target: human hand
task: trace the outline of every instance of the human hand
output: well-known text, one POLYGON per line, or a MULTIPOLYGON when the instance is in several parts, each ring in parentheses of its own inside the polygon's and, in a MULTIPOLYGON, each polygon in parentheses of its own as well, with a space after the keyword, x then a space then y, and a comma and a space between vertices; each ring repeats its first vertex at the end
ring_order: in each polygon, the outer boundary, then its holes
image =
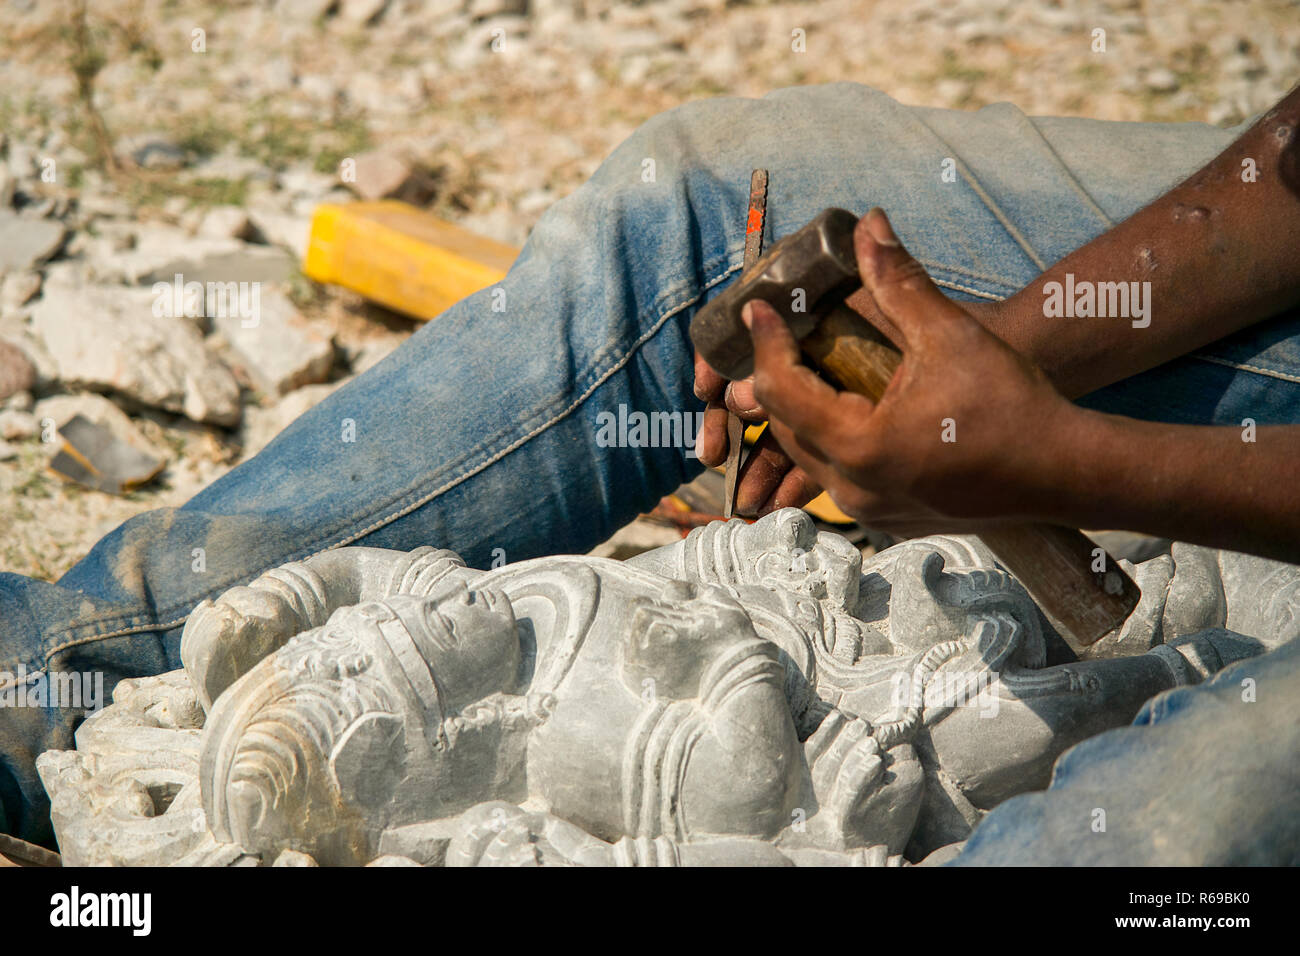
POLYGON ((836 390, 801 362, 799 347, 780 315, 769 304, 753 300, 742 313, 755 342, 754 395, 772 420, 769 429, 797 468, 830 492, 839 507, 865 525, 903 535, 974 530, 990 524, 1051 519, 1053 472, 1084 412, 1061 397, 1041 371, 977 321, 969 310, 947 299, 898 240, 884 213, 875 208, 859 221, 854 237, 860 275, 876 311, 866 316, 903 349, 903 359, 879 403, 855 393, 836 390))
MULTIPOLYGON (((800 507, 822 492, 781 448, 770 431, 764 431, 741 467, 736 499, 736 514, 762 515, 784 507, 800 507)), ((727 414, 729 410, 748 423, 759 423, 767 420, 767 413, 754 397, 752 378, 730 382, 713 370, 697 352, 695 356, 695 393, 706 405, 703 422, 697 437, 696 450, 701 462, 710 466, 719 466, 726 460, 729 449, 727 430, 727 414)))

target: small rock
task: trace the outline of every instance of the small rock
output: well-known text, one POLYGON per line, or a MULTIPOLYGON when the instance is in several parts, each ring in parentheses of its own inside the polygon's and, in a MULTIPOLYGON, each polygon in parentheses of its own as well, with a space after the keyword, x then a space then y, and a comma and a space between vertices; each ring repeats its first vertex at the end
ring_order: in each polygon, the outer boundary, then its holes
POLYGON ((179 273, 185 281, 221 281, 270 282, 283 281, 291 274, 293 263, 282 251, 248 244, 236 239, 189 235, 183 230, 167 226, 149 226, 139 231, 133 248, 129 252, 104 254, 97 246, 90 264, 92 276, 100 280, 152 286, 155 282, 172 282, 179 273))
POLYGON ((7 154, 7 168, 18 181, 35 177, 37 172, 37 154, 35 149, 28 144, 12 140, 8 145, 7 154))
POLYGON ((34 398, 31 392, 26 390, 21 390, 0 401, 0 410, 11 411, 31 412, 34 407, 34 398))
POLYGON ((355 181, 345 183, 359 196, 368 201, 389 198, 401 199, 418 205, 426 202, 436 192, 436 186, 426 174, 414 168, 410 162, 390 150, 374 150, 355 156, 355 181))
POLYGON ((444 819, 387 828, 381 835, 379 849, 380 856, 396 856, 414 860, 424 866, 444 866, 449 844, 458 832, 457 819, 444 819))
POLYGON ((8 211, 12 208, 15 196, 16 178, 9 170, 4 162, 0 161, 0 210, 8 211))
POLYGON ((1245 117, 1244 111, 1235 103, 1227 102, 1218 102, 1210 106, 1206 115, 1206 122, 1211 125, 1223 127, 1232 126, 1242 122, 1245 117))
POLYGON ((340 19, 359 24, 369 25, 375 23, 380 17, 388 6, 390 0, 341 0, 338 11, 340 19))
POLYGON ((168 218, 174 221, 180 219, 190 207, 191 203, 188 198, 181 196, 171 196, 162 203, 162 209, 168 218))
POLYGON ((394 83, 376 73, 367 71, 359 71, 349 74, 344 93, 349 106, 371 113, 393 113, 409 109, 409 104, 401 103, 394 83))
POLYGON ((334 350, 332 340, 315 329, 302 317, 287 296, 275 290, 261 289, 258 314, 246 319, 233 314, 213 317, 214 330, 222 334, 258 389, 270 395, 283 395, 303 385, 322 382, 328 376, 332 366, 334 350))
POLYGON ((36 380, 36 369, 22 349, 4 340, 0 340, 0 401, 20 392, 31 390, 36 380))
POLYGON ((192 420, 227 426, 238 423, 241 411, 239 386, 227 368, 210 352, 193 324, 182 317, 169 315, 170 308, 156 309, 160 299, 150 291, 109 286, 59 286, 47 289, 32 313, 32 326, 42 336, 64 382, 96 389, 111 389, 141 403, 184 415, 192 420))
POLYGON ((146 133, 140 135, 123 137, 115 143, 114 151, 118 156, 142 168, 152 170, 176 170, 184 166, 187 158, 185 152, 166 136, 156 133, 146 133))
POLYGON ((282 93, 289 90, 293 87, 296 77, 296 73, 290 58, 283 56, 278 56, 270 59, 262 65, 259 71, 262 86, 266 92, 282 93))
POLYGON ((345 349, 346 357, 353 374, 361 374, 373 367, 388 356, 409 337, 405 335, 391 335, 393 336, 376 337, 358 345, 345 349))
POLYGON ((970 86, 966 81, 948 78, 940 80, 935 83, 934 91, 936 102, 945 106, 959 106, 970 93, 970 86))
POLYGON ((19 450, 18 446, 8 443, 10 442, 0 440, 0 461, 8 461, 18 456, 19 450))
POLYGON ((127 414, 106 397, 93 393, 76 393, 48 397, 37 403, 32 415, 44 431, 46 423, 52 424, 49 441, 56 447, 58 443, 57 429, 79 415, 106 428, 117 438, 136 449, 156 457, 163 457, 159 449, 148 440, 127 414))
POLYGON ((323 104, 333 104, 339 96, 339 85, 332 77, 322 74, 307 74, 299 77, 299 89, 311 101, 323 104))
POLYGON ((12 312, 28 302, 40 291, 42 280, 40 273, 35 271, 15 271, 5 275, 0 285, 0 312, 12 312))
POLYGON ((272 177, 271 171, 263 164, 255 159, 242 155, 231 148, 203 159, 179 175, 181 179, 188 182, 218 179, 234 182, 246 181, 261 182, 269 181, 272 177))
POLYGON ((472 19, 481 20, 493 17, 513 15, 522 16, 528 14, 529 0, 472 0, 468 11, 472 19))
MULTIPOLYGON (((30 325, 30 312, 34 304, 16 312, 0 315, 0 339, 18 347, 35 371, 35 380, 30 388, 20 390, 8 399, 0 398, 0 403, 8 407, 18 407, 11 403, 24 394, 44 391, 57 384, 58 378, 57 366, 45 345, 42 337, 30 325)), ((46 285, 50 284, 47 276, 46 285)))
POLYGON ((295 166, 284 170, 277 178, 278 187, 284 192, 294 196, 318 197, 333 187, 335 181, 334 177, 305 166, 295 166))
POLYGON ((18 440, 31 438, 36 436, 40 430, 39 422, 33 415, 25 411, 7 409, 0 412, 0 438, 7 440, 18 440))
POLYGON ((133 210, 129 203, 118 197, 90 191, 84 189, 78 199, 78 207, 81 214, 87 218, 106 219, 125 219, 133 216, 133 210))
POLYGON ((309 245, 311 221, 309 217, 283 213, 271 208, 253 208, 249 211, 253 226, 267 242, 290 251, 300 263, 304 259, 309 245))
POLYGON ((1164 93, 1169 93, 1177 91, 1180 85, 1178 79, 1170 70, 1159 68, 1150 71, 1146 74, 1145 81, 1147 87, 1155 92, 1164 93))
POLYGON ((62 444, 49 463, 49 468, 64 478, 85 486, 111 494, 119 495, 148 482, 158 475, 166 465, 165 459, 144 454, 116 438, 110 430, 81 416, 77 416, 58 428, 62 444))
POLYGON ((69 202, 66 196, 53 197, 47 196, 39 198, 30 198, 21 205, 18 210, 20 216, 26 220, 55 219, 60 219, 67 214, 69 202))
POLYGON ((98 280, 139 285, 150 280, 149 276, 167 274, 168 268, 184 257, 194 262, 207 256, 233 252, 240 247, 237 240, 192 237, 179 228, 156 223, 134 227, 108 230, 87 245, 86 254, 91 276, 98 280))
POLYGON ((308 854, 290 849, 286 849, 279 854, 272 865, 273 868, 280 867, 292 867, 311 868, 319 865, 315 859, 308 854))
POLYGON ((240 206, 217 206, 204 213, 197 229, 197 234, 205 238, 251 240, 256 237, 256 231, 248 215, 240 206))
POLYGON ((280 0, 276 5, 277 13, 290 18, 305 21, 314 21, 324 18, 337 8, 339 0, 280 0))
POLYGON ((53 256, 62 245, 67 231, 62 223, 43 219, 32 220, 6 211, 0 211, 0 272, 29 270, 53 256))

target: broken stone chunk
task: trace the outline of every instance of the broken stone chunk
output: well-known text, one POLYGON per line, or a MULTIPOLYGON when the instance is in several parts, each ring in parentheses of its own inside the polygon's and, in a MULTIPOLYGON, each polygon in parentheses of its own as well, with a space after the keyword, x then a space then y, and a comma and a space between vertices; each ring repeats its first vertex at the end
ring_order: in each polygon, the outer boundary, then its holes
POLYGON ((334 352, 332 340, 311 326, 283 292, 262 288, 255 314, 245 317, 228 310, 213 315, 214 330, 223 336, 257 388, 270 395, 283 395, 303 385, 321 382, 328 377, 332 366, 334 352))
POLYGON ((32 299, 40 290, 42 282, 40 273, 33 271, 20 271, 8 273, 0 284, 0 313, 7 313, 15 311, 32 299))
POLYGON ((123 137, 116 142, 114 150, 119 157, 141 168, 153 170, 174 170, 186 165, 186 152, 164 135, 153 133, 147 133, 139 135, 123 137))
POLYGON ((436 191, 436 185, 428 175, 414 167, 409 161, 390 150, 375 150, 358 155, 355 159, 355 180, 345 178, 345 184, 364 200, 370 201, 388 198, 398 199, 418 205, 428 201, 436 191))
POLYGON ((199 223, 197 234, 204 238, 251 240, 257 236, 257 231, 246 212, 242 208, 235 206, 218 206, 207 211, 199 223))
POLYGON ((118 439, 109 429, 78 415, 58 429, 64 443, 50 463, 50 468, 62 477, 111 494, 122 494, 149 481, 163 469, 164 462, 145 453, 118 439))
POLYGON ((39 424, 36 418, 28 412, 14 409, 0 410, 0 438, 6 441, 28 439, 36 436, 39 432, 39 424))
POLYGON ((34 220, 22 217, 9 212, 0 212, 0 272, 29 270, 51 258, 62 246, 67 230, 60 222, 41 219, 34 220))
POLYGON ((192 420, 226 426, 237 424, 241 414, 239 387, 231 372, 213 355, 192 323, 184 317, 169 315, 169 297, 143 290, 108 286, 61 286, 49 287, 33 310, 32 325, 43 338, 64 383, 100 391, 109 389, 144 404, 184 415, 192 420))
POLYGON ((79 415, 110 430, 118 439, 153 457, 163 457, 160 449, 147 439, 132 419, 110 400, 102 395, 91 393, 78 393, 49 396, 36 403, 32 413, 42 431, 42 441, 59 442, 57 429, 79 415))
POLYGON ((35 368, 24 352, 16 346, 0 339, 0 401, 17 393, 30 390, 35 382, 36 374, 35 368))

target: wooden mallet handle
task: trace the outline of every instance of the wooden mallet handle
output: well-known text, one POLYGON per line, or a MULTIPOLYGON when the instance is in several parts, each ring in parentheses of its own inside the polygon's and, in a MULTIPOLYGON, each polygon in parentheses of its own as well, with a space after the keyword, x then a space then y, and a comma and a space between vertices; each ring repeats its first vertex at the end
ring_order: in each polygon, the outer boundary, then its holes
MULTIPOLYGON (((1141 596, 1136 584, 1111 556, 1076 529, 1036 523, 987 529, 979 536, 1002 564, 1024 585, 1074 650, 1080 651, 1121 625, 1133 611, 1141 596)), ((800 343, 806 355, 844 388, 878 401, 902 358, 901 354, 872 325, 845 305, 838 305, 828 312, 800 343)))

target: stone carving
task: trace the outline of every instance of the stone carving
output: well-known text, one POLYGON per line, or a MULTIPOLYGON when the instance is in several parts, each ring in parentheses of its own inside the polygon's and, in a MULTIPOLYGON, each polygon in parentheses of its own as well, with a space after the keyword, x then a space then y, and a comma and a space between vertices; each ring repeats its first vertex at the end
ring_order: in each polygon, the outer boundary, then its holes
POLYGON ((673 544, 622 562, 579 556, 544 557, 485 572, 467 568, 451 551, 342 548, 279 568, 196 609, 183 632, 183 671, 119 685, 112 704, 78 729, 76 751, 45 753, 38 761, 67 863, 254 865, 896 865, 949 858, 988 810, 1017 793, 1046 786, 1055 757, 1083 738, 1128 722, 1148 698, 1271 648, 1299 632, 1300 568, 1182 544, 1136 568, 1147 594, 1132 618, 1088 660, 1076 660, 1020 585, 972 539, 944 536, 905 541, 868 560, 840 536, 817 532, 807 515, 789 508, 754 523, 716 522, 673 544))

